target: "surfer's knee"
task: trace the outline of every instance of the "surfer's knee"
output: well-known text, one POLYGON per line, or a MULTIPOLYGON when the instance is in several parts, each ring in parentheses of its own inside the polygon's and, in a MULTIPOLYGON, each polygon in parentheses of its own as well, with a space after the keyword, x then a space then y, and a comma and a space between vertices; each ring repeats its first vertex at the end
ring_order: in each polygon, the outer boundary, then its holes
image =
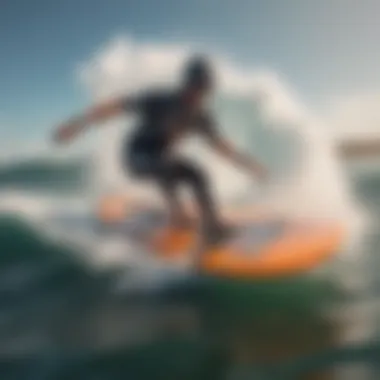
POLYGON ((194 187, 199 188, 205 188, 207 185, 207 180, 205 175, 201 168, 199 168, 192 164, 187 162, 182 162, 178 163, 178 170, 180 171, 180 175, 183 181, 194 187))

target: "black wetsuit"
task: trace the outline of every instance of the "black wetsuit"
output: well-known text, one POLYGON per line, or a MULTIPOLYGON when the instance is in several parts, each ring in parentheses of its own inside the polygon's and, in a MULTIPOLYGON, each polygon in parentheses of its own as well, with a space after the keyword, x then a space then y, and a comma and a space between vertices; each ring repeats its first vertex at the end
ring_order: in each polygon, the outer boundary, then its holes
POLYGON ((178 185, 185 184, 191 187, 206 217, 212 218, 214 212, 207 182, 202 170, 189 161, 171 155, 171 148, 177 138, 187 134, 199 133, 208 138, 213 138, 217 134, 210 116, 202 110, 194 111, 189 108, 180 93, 170 92, 157 92, 155 93, 147 94, 131 101, 130 99, 126 100, 126 107, 132 107, 140 116, 140 123, 132 138, 124 144, 123 161, 129 173, 139 178, 148 178, 156 180, 165 193, 166 197, 174 196, 174 192, 178 185))

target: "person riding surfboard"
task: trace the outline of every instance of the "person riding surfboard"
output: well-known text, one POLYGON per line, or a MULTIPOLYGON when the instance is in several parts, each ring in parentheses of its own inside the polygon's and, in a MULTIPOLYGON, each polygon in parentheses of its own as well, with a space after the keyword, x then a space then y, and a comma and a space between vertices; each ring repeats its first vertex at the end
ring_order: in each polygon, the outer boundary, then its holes
POLYGON ((186 64, 183 75, 183 81, 179 89, 171 90, 148 91, 138 96, 126 96, 108 101, 93 107, 78 116, 71 118, 58 127, 54 134, 54 140, 58 143, 70 142, 89 126, 119 115, 125 112, 135 112, 141 117, 139 126, 131 139, 125 140, 122 158, 122 163, 127 173, 138 179, 151 179, 161 190, 167 201, 172 225, 179 227, 189 222, 179 199, 178 186, 184 184, 191 188, 201 213, 201 219, 203 226, 202 236, 206 244, 218 244, 229 235, 230 230, 221 219, 205 173, 191 161, 172 155, 172 149, 181 137, 190 134, 198 134, 219 154, 247 171, 251 174, 264 180, 267 176, 267 170, 254 159, 238 151, 220 134, 210 113, 204 109, 204 101, 214 88, 214 77, 211 65, 205 56, 193 56, 186 64))

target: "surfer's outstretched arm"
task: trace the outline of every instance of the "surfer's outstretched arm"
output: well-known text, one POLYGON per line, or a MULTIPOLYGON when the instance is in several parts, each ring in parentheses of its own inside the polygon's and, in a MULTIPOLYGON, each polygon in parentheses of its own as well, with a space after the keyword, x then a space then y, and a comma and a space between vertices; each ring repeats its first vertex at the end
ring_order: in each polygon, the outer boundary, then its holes
POLYGON ((252 157, 245 154, 237 150, 230 142, 230 141, 222 137, 210 124, 207 129, 204 129, 204 136, 207 142, 212 148, 215 151, 220 155, 239 167, 246 170, 250 173, 264 181, 267 177, 267 170, 256 160, 252 157))
POLYGON ((245 170, 264 181, 267 177, 267 169, 252 157, 245 154, 237 150, 229 140, 225 138, 219 133, 214 121, 209 115, 202 115, 200 126, 201 135, 212 149, 220 155, 239 167, 245 170))
POLYGON ((131 108, 128 101, 124 98, 117 99, 114 99, 100 104, 90 108, 83 113, 68 120, 62 124, 55 130, 53 138, 57 143, 67 142, 75 138, 80 133, 86 129, 91 125, 96 124, 117 116, 131 108))
POLYGON ((263 165, 251 156, 245 154, 237 150, 229 141, 219 137, 210 141, 211 145, 216 152, 230 161, 236 165, 244 169, 263 180, 267 178, 267 172, 263 165))

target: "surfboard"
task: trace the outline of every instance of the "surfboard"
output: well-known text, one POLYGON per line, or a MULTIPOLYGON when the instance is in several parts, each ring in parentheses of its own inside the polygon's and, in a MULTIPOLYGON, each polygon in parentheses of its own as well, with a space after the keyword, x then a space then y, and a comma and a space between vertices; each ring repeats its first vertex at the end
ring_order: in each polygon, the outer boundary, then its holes
MULTIPOLYGON (((263 278, 289 276, 305 273, 316 268, 337 254, 345 239, 345 230, 339 222, 331 220, 293 220, 253 208, 246 207, 242 209, 233 209, 225 214, 225 220, 233 227, 234 233, 217 246, 211 246, 204 250, 200 256, 198 264, 201 272, 211 275, 235 278, 263 278)), ((195 225, 190 228, 176 228, 169 226, 166 220, 164 211, 150 208, 146 204, 139 210, 127 211, 124 217, 125 233, 151 249, 153 255, 169 263, 174 263, 191 257, 199 239, 199 234, 195 225)))

